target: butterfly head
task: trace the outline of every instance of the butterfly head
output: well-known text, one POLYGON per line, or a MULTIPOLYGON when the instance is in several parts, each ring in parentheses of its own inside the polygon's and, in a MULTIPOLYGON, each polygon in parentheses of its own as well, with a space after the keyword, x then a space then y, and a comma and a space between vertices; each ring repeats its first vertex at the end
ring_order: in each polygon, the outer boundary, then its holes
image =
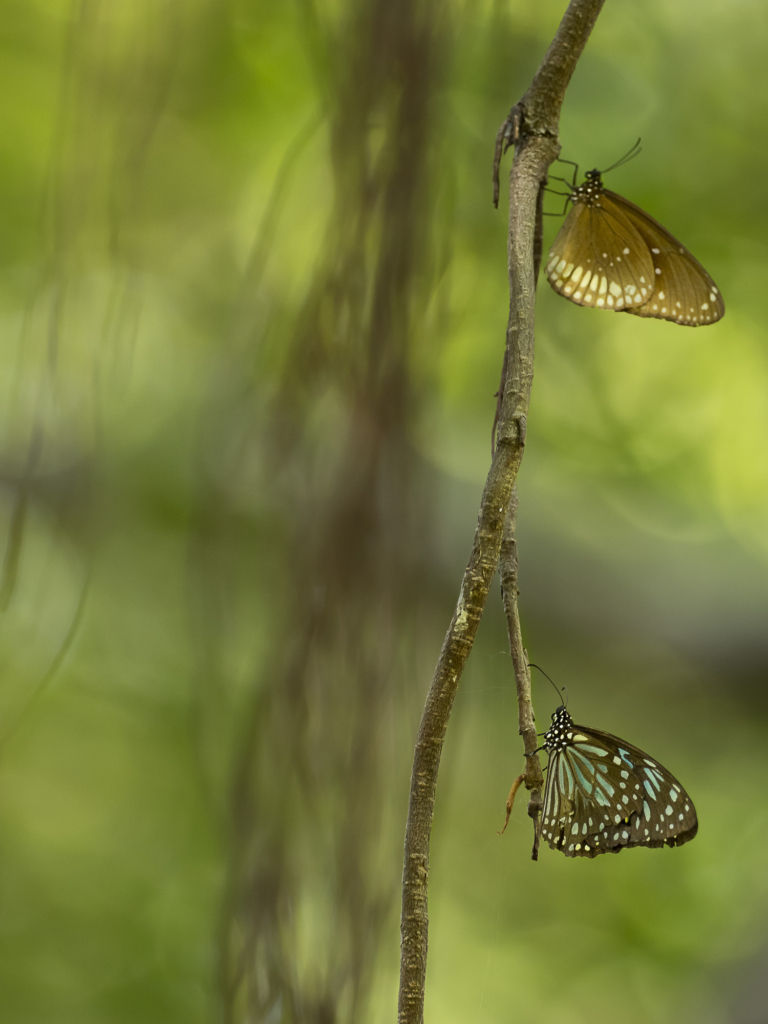
POLYGON ((544 747, 549 752, 556 750, 561 749, 569 744, 569 736, 573 731, 573 721, 565 707, 561 705, 555 711, 552 715, 552 724, 544 736, 544 747))
POLYGON ((601 171, 594 169, 586 172, 585 179, 583 183, 575 189, 570 198, 575 203, 582 203, 588 206, 599 205, 599 200, 604 191, 604 188, 601 177, 601 171))

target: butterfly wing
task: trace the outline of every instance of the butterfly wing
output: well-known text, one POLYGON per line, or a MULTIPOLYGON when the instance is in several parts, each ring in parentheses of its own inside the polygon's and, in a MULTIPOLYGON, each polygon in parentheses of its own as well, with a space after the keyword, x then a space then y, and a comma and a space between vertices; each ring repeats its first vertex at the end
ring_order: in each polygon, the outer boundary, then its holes
POLYGON ((647 243, 628 217, 616 204, 606 204, 599 200, 593 204, 578 200, 569 212, 553 244, 546 266, 547 279, 555 291, 578 305, 617 310, 635 311, 635 307, 645 304, 654 287, 654 267, 647 243))
POLYGON ((594 857, 607 852, 618 852, 625 847, 645 846, 652 848, 681 845, 696 836, 698 824, 693 802, 676 778, 654 758, 618 737, 596 730, 573 725, 573 742, 550 756, 542 813, 542 834, 551 847, 570 857, 594 857))
POLYGON ((650 215, 618 194, 604 190, 602 196, 603 202, 624 214, 642 237, 647 247, 654 266, 654 292, 644 304, 625 307, 625 311, 641 316, 670 320, 682 325, 695 326, 716 322, 724 316, 725 306, 719 290, 706 270, 684 246, 650 215))

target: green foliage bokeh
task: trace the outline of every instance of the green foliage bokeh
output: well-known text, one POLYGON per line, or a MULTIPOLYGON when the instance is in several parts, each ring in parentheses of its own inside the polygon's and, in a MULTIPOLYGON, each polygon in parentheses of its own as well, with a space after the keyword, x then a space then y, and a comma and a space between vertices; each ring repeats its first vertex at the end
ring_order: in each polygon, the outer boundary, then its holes
MULTIPOLYGON (((215 1019, 217 946, 227 870, 226 763, 244 693, 267 664, 289 558, 284 509, 260 485, 268 452, 241 458, 259 412, 287 371, 288 344, 322 258, 334 182, 325 103, 336 69, 324 44, 346 4, 96 2, 0 0, 0 215, 4 243, 0 252, 0 525, 7 535, 36 424, 45 430, 12 599, 0 623, 0 1016, 17 1024, 189 1024, 215 1019), (229 588, 218 669, 227 691, 218 704, 200 709, 201 655, 190 588, 190 550, 205 511, 199 492, 204 468, 234 508, 226 565, 229 588), (243 390, 253 395, 251 412, 223 431, 215 410, 243 390), (243 294, 262 330, 252 357, 234 310, 243 294), (75 620, 77 627, 56 674, 46 677, 75 620)), ((768 737, 768 340, 762 312, 768 219, 759 188, 766 162, 768 8, 756 2, 646 0, 606 5, 569 89, 562 120, 563 155, 587 167, 610 165, 641 135, 643 155, 611 175, 610 185, 664 222, 709 269, 726 298, 726 319, 699 330, 573 307, 540 284, 536 368, 520 495, 521 609, 528 651, 568 690, 574 719, 626 736, 670 766, 697 801, 701 833, 685 848, 572 863, 544 849, 538 865, 529 860, 531 836, 522 798, 503 839, 496 834, 521 753, 504 627, 495 591, 460 691, 445 748, 433 833, 427 1016, 444 1024, 535 1018, 543 1024, 743 1021, 768 950, 768 884, 766 880, 768 737)), ((490 165, 497 126, 525 89, 562 15, 562 2, 452 0, 444 25, 439 154, 431 172, 437 222, 427 226, 434 252, 423 330, 409 357, 418 404, 412 441, 429 488, 436 558, 425 567, 436 597, 403 701, 403 745, 391 747, 395 813, 386 819, 388 849, 400 857, 410 742, 470 545, 489 449, 507 312, 505 209, 491 208, 490 165)), ((369 1018, 378 1023, 394 1015, 398 945, 396 904, 383 929, 369 1018)), ((340 400, 330 391, 304 426, 321 481, 335 454, 321 452, 340 400)), ((555 694, 535 678, 538 721, 547 722, 555 694)))

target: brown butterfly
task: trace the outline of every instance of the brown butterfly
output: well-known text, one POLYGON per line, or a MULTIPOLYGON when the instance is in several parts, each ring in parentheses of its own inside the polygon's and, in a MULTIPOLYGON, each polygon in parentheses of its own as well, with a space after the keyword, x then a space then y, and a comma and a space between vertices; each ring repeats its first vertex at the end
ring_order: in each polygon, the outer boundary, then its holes
MULTIPOLYGON (((631 313, 638 316, 669 320, 684 326, 698 326, 716 322, 724 316, 725 308, 721 294, 706 270, 681 243, 650 215, 626 199, 603 187, 600 170, 587 171, 584 183, 576 188, 566 181, 572 190, 567 196, 573 204, 554 242, 547 261, 546 276, 554 290, 576 304, 631 313)), ((637 144, 617 166, 639 151, 637 144)))

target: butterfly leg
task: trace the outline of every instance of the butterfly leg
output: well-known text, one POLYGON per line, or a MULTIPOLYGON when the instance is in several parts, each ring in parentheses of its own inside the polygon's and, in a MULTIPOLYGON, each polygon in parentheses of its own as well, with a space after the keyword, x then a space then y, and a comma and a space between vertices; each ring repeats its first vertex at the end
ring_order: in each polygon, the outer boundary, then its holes
POLYGON ((565 202, 562 211, 552 213, 543 211, 543 216, 555 216, 560 217, 564 215, 570 201, 570 194, 564 193, 551 189, 545 187, 543 190, 552 194, 565 197, 565 202))
POLYGON ((572 165, 574 169, 573 176, 573 180, 569 183, 573 189, 575 188, 576 178, 577 180, 579 166, 576 162, 557 157, 557 162, 565 163, 572 165))
POLYGON ((548 174, 548 180, 553 180, 561 182, 567 185, 571 191, 569 194, 573 194, 572 182, 565 178, 561 176, 551 175, 553 174, 548 174))

